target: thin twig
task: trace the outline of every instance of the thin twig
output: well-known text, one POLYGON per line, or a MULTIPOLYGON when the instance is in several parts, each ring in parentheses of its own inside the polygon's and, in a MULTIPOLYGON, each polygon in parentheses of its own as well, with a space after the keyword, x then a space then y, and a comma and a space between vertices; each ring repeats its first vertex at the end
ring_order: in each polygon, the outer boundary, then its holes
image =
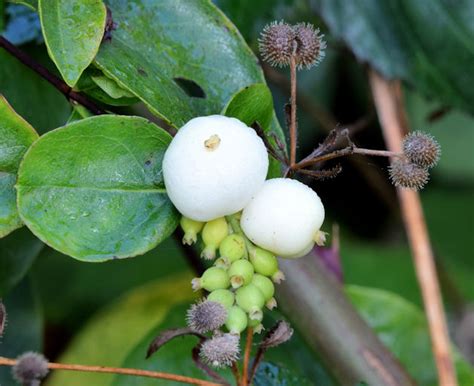
MULTIPOLYGON (((258 122, 254 122, 251 126, 262 140, 269 154, 274 158, 279 161, 284 165, 288 164, 287 163, 285 156, 280 155, 278 152, 270 142, 267 136, 258 122)), ((276 139, 276 137, 273 138, 276 139)), ((277 146, 279 146, 278 143, 277 146)))
POLYGON ((236 381, 236 385, 240 385, 241 379, 240 381, 240 376, 239 369, 237 363, 238 362, 234 362, 231 367, 231 370, 233 374, 236 381))
POLYGON ((106 111, 101 108, 81 93, 75 91, 62 80, 58 77, 51 73, 48 69, 37 62, 24 52, 19 49, 6 39, 0 35, 0 46, 25 65, 34 71, 47 81, 63 94, 68 100, 73 100, 90 110, 93 114, 97 115, 106 114, 106 111))
POLYGON ((251 351, 253 338, 253 328, 248 326, 247 331, 246 343, 243 361, 243 366, 242 377, 241 386, 247 386, 248 384, 249 371, 248 370, 251 351))
POLYGON ((296 67, 296 58, 295 54, 296 48, 296 42, 294 42, 294 46, 293 55, 291 55, 290 64, 290 72, 291 92, 290 101, 291 105, 290 118, 290 126, 289 130, 290 134, 290 167, 292 167, 296 162, 297 133, 296 110, 296 92, 297 88, 296 67))
MULTIPOLYGON (((157 372, 145 370, 128 368, 120 368, 100 366, 92 366, 72 364, 65 364, 50 362, 49 361, 48 366, 49 369, 75 371, 86 372, 107 373, 136 376, 170 380, 177 382, 205 386, 220 386, 221 384, 184 376, 162 372, 157 372)), ((14 366, 17 362, 17 360, 3 357, 0 357, 0 366, 14 366)))
POLYGON ((300 162, 293 166, 293 170, 303 169, 318 163, 341 157, 355 154, 373 156, 394 157, 399 156, 403 153, 381 150, 376 150, 360 148, 350 146, 345 148, 337 150, 333 152, 319 156, 309 160, 300 162))
MULTIPOLYGON (((439 377, 439 385, 444 386, 457 386, 457 381, 450 351, 450 342, 436 270, 434 259, 423 211, 418 193, 411 190, 398 188, 398 195, 402 213, 412 252, 416 272, 422 295, 427 316, 433 350, 439 377)), ((400 89, 399 82, 395 81, 390 82, 374 71, 370 71, 369 76, 375 103, 387 145, 392 151, 399 152, 402 146, 402 139, 405 130, 399 113, 403 107, 397 95, 400 89)))

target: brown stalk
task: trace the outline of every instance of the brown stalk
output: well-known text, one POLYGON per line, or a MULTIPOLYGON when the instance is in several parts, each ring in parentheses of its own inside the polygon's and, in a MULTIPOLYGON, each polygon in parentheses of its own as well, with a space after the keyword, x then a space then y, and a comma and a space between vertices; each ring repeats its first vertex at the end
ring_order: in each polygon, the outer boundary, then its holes
POLYGON ((297 89, 296 87, 297 83, 296 74, 297 71, 296 66, 296 54, 295 56, 296 48, 296 42, 294 42, 294 46, 293 53, 290 60, 290 72, 291 92, 290 101, 291 105, 290 116, 290 126, 289 130, 290 134, 290 167, 292 167, 296 162, 297 133, 296 110, 296 93, 297 89))
MULTIPOLYGON (((402 214, 412 253, 416 272, 424 303, 439 380, 440 386, 457 386, 455 371, 451 355, 450 342, 436 270, 434 259, 419 194, 411 190, 398 188, 397 191, 402 214)), ((400 152, 402 148, 402 139, 406 131, 403 105, 401 101, 401 90, 399 81, 389 81, 371 69, 369 73, 370 83, 375 103, 387 146, 391 151, 400 152)))
POLYGON ((248 384, 248 378, 249 374, 248 373, 250 357, 253 338, 253 328, 248 326, 247 331, 246 343, 243 361, 243 366, 241 382, 241 386, 247 386, 248 384))
MULTIPOLYGON (((221 384, 198 379, 174 374, 137 369, 125 368, 120 368, 100 366, 92 366, 72 364, 65 364, 49 362, 48 364, 48 368, 54 370, 62 370, 86 372, 107 373, 126 375, 138 376, 152 378, 169 380, 182 383, 204 386, 220 386, 221 384)), ((0 357, 0 366, 14 366, 17 362, 17 360, 3 357, 0 357)))

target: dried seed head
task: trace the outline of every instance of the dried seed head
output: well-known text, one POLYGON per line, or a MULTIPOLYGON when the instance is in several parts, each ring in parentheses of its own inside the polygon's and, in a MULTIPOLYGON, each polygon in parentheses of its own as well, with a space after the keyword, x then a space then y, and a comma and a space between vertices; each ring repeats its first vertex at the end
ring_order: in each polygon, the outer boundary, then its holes
POLYGON ((15 380, 24 385, 39 385, 39 381, 46 377, 48 373, 48 362, 44 356, 38 353, 32 352, 27 352, 18 357, 17 362, 12 369, 12 374, 15 380))
POLYGON ((305 68, 308 69, 317 64, 324 58, 325 54, 324 50, 326 47, 326 43, 322 40, 323 36, 319 34, 320 31, 312 25, 308 23, 299 23, 294 26, 294 30, 296 35, 297 46, 296 51, 296 62, 299 69, 305 68))
POLYGON ((217 335, 207 340, 201 345, 200 354, 201 358, 207 363, 218 368, 230 366, 239 359, 240 350, 239 345, 239 336, 234 334, 226 333, 227 334, 217 335))
POLYGON ((227 318, 227 311, 223 305, 215 301, 203 300, 191 306, 187 313, 187 323, 190 328, 200 333, 204 333, 216 330, 224 324, 227 318))
POLYGON ((405 159, 398 159, 393 161, 389 169, 390 173, 390 177, 394 185, 398 187, 408 188, 414 190, 418 190, 422 189, 429 179, 429 173, 427 168, 420 166, 405 159))
POLYGON ((259 46, 260 52, 264 60, 273 66, 279 66, 281 67, 289 65, 291 56, 293 51, 293 46, 295 39, 295 31, 290 25, 282 21, 278 22, 275 21, 265 27, 259 39, 259 46))
POLYGON ((284 343, 290 339, 293 334, 293 330, 287 322, 281 320, 268 332, 264 340, 262 341, 261 346, 262 348, 266 349, 277 346, 284 343))
POLYGON ((418 131, 411 133, 404 138, 403 145, 403 151, 406 157, 412 162, 420 166, 430 168, 436 165, 440 156, 440 146, 436 140, 429 134, 418 131))

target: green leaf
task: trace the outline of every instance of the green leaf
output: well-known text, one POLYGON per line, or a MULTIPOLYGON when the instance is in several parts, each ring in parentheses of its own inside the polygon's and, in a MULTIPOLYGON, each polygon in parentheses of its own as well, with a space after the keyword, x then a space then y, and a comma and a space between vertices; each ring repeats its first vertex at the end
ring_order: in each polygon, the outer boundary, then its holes
MULTIPOLYGON (((7 323, 0 344, 0 350, 1 356, 14 358, 27 351, 42 351, 43 323, 40 306, 34 292, 34 287, 29 279, 25 279, 3 299, 7 314, 7 323)), ((3 385, 11 385, 15 384, 11 375, 11 368, 7 366, 0 366, 0 383, 3 385)))
MULTIPOLYGON (((7 98, 9 102, 16 111, 29 122, 41 133, 64 124, 70 114, 71 109, 70 105, 66 98, 51 85, 32 70, 18 62, 18 60, 10 55, 3 48, 0 52, 0 89, 2 94, 7 98)), ((30 45, 21 47, 36 60, 48 67, 51 63, 43 46, 30 45)))
POLYGON ((84 71, 76 86, 77 89, 83 92, 92 98, 104 104, 114 106, 128 106, 136 103, 140 100, 128 91, 121 87, 112 79, 107 77, 99 70, 91 66, 84 71))
MULTIPOLYGON (((258 122, 264 131, 270 143, 275 147, 275 141, 270 134, 275 134, 282 143, 286 143, 274 111, 272 94, 270 90, 264 83, 257 83, 245 87, 234 94, 222 111, 224 115, 237 118, 249 126, 256 122, 258 122)), ((281 177, 281 166, 280 162, 270 157, 269 178, 281 177)))
POLYGON ((106 19, 106 8, 101 0, 39 0, 38 7, 43 33, 50 56, 58 68, 66 83, 71 87, 75 85, 83 71, 89 66, 97 53, 104 34, 106 19))
POLYGON ((470 112, 474 112, 474 88, 466 86, 474 83, 474 72, 465 70, 474 64, 474 29, 471 24, 474 17, 474 3, 469 0, 461 0, 454 3, 442 0, 431 0, 428 5, 422 1, 402 0, 398 1, 360 0, 349 1, 339 0, 313 0, 314 7, 328 25, 332 34, 346 42, 360 61, 369 63, 388 78, 400 78, 409 82, 425 95, 470 112))
POLYGON ((106 2, 111 9, 117 29, 112 32, 112 41, 102 45, 94 62, 108 76, 113 79, 121 86, 139 97, 152 112, 174 126, 179 127, 193 117, 219 113, 234 93, 248 85, 264 81, 264 77, 255 57, 235 27, 209 0, 184 1, 168 0, 158 1, 150 0, 138 0, 132 3, 118 0, 110 0, 106 2))
POLYGON ((14 188, 18 167, 23 156, 32 143, 38 138, 38 135, 28 122, 27 122, 13 110, 4 97, 0 93, 0 238, 8 234, 23 225, 18 214, 16 203, 16 194, 14 188))
POLYGON ((4 32, 3 31, 5 27, 5 12, 4 14, 5 9, 5 5, 4 0, 0 0, 0 32, 4 32))
MULTIPOLYGON (((156 332, 155 328, 166 318, 171 308, 182 302, 190 302, 195 298, 190 286, 191 277, 187 274, 169 277, 165 280, 148 284, 135 289, 95 315, 79 334, 75 337, 64 355, 60 358, 60 362, 71 363, 82 363, 86 357, 89 364, 94 364, 112 366, 120 366, 124 361, 129 353, 152 329, 156 332)), ((111 386, 114 376, 109 374, 57 372, 53 374, 47 386, 75 386, 92 385, 111 386)), ((181 319, 183 324, 186 315, 182 314, 181 319)), ((142 352, 143 359, 146 352, 142 352)))
POLYGON ((89 110, 85 107, 79 104, 75 104, 77 105, 73 105, 73 109, 71 114, 66 123, 68 124, 82 119, 87 118, 92 116, 89 110))
POLYGON ((0 240, 0 298, 2 297, 22 279, 29 269, 35 259, 43 248, 43 244, 25 228, 18 230, 6 237, 0 240))
MULTIPOLYGON (((427 324, 424 315, 416 306, 397 295, 389 292, 376 289, 356 286, 346 286, 346 293, 368 324, 375 330, 382 341, 402 363, 420 386, 437 386, 437 375, 433 360, 427 324)), ((474 383, 474 371, 469 365, 458 353, 454 351, 454 358, 460 385, 470 385, 474 383)))
POLYGON ((20 168, 17 186, 19 212, 25 223, 36 236, 57 250, 80 260, 97 262, 117 258, 129 257, 144 253, 153 248, 172 233, 178 222, 178 214, 167 197, 161 171, 162 158, 171 138, 166 132, 143 118, 107 115, 84 119, 48 133, 40 138, 26 155, 20 168))
POLYGON ((24 5, 34 10, 36 10, 38 6, 38 0, 6 0, 11 3, 24 5))

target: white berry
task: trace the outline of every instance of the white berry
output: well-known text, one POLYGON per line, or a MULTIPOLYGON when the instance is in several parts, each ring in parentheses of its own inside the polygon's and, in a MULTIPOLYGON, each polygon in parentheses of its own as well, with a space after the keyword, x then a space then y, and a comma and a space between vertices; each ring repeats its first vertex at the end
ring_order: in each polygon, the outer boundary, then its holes
POLYGON ((318 195, 306 185, 295 180, 283 178, 269 179, 244 209, 241 219, 241 226, 246 236, 255 244, 281 257, 294 258, 300 257, 307 253, 314 245, 319 236, 319 230, 324 220, 324 208, 318 195))
POLYGON ((168 196, 177 209, 185 216, 197 221, 207 221, 240 211, 263 185, 268 171, 268 156, 264 143, 255 131, 237 119, 218 115, 195 118, 184 125, 175 136, 168 148, 163 159, 163 174, 168 196))

